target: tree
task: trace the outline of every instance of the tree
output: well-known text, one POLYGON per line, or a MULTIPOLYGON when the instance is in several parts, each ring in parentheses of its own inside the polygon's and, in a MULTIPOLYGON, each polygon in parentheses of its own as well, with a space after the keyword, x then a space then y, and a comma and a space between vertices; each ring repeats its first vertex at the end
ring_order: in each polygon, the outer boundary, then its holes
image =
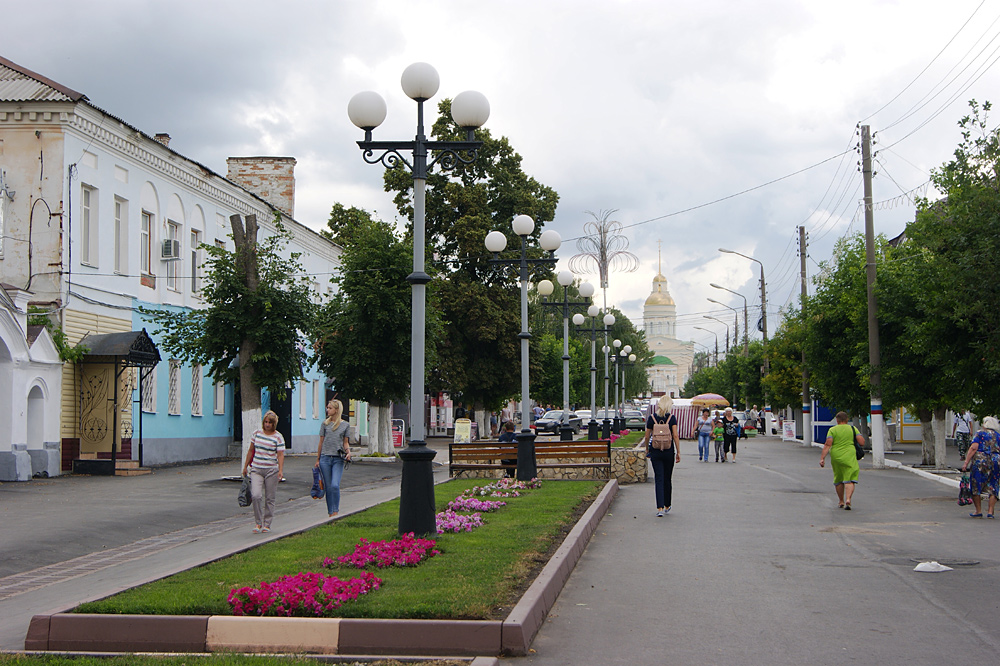
MULTIPOLYGON (((474 405, 481 427, 486 426, 485 410, 493 410, 519 393, 519 287, 516 279, 490 266, 483 242, 488 232, 499 228, 517 244, 509 225, 516 214, 530 215, 536 222, 530 245, 537 249, 537 237, 546 222, 553 220, 559 195, 522 171, 520 158, 506 138, 494 139, 488 130, 476 130, 476 138, 483 142, 474 163, 457 165, 447 171, 431 171, 427 180, 425 211, 428 249, 439 264, 439 279, 428 285, 428 293, 435 292, 440 303, 444 332, 439 338, 439 361, 429 372, 428 389, 452 391, 474 405)), ((406 169, 400 168, 385 171, 385 190, 395 193, 394 201, 401 216, 412 221, 412 177, 406 169)), ((431 130, 432 137, 439 140, 465 139, 465 132, 453 124, 450 114, 450 99, 438 103, 439 116, 431 130)), ((532 248, 532 257, 540 256, 542 251, 532 248)), ((548 269, 540 269, 535 273, 548 274, 548 269)))
POLYGON ((346 208, 339 202, 334 204, 327 222, 327 228, 320 231, 321 235, 344 247, 350 244, 357 230, 372 220, 372 216, 368 211, 353 206, 346 208))
MULTIPOLYGON (((410 380, 411 342, 410 314, 411 310, 411 289, 405 278, 411 271, 412 244, 400 238, 390 224, 374 219, 365 211, 353 219, 350 236, 341 256, 341 273, 331 280, 339 286, 338 293, 319 311, 317 326, 318 366, 330 377, 335 378, 339 387, 347 387, 351 396, 371 403, 374 414, 372 439, 378 452, 387 453, 392 451, 390 402, 407 400, 410 380)), ((440 324, 432 303, 427 309, 428 339, 434 339, 440 324)), ((435 355, 428 353, 428 361, 433 364, 435 355)))
POLYGON ((283 397, 289 383, 299 379, 310 362, 305 350, 309 347, 308 335, 312 329, 313 313, 309 282, 298 260, 299 253, 284 254, 291 236, 276 213, 274 221, 275 233, 257 243, 258 228, 255 216, 247 216, 245 229, 237 214, 231 217, 235 251, 204 244, 200 248, 206 252, 205 278, 201 296, 207 307, 203 309, 174 311, 163 309, 141 308, 140 312, 148 319, 160 336, 160 345, 172 356, 184 362, 206 366, 216 382, 239 383, 242 404, 243 454, 245 458, 251 435, 260 424, 261 388, 283 397))

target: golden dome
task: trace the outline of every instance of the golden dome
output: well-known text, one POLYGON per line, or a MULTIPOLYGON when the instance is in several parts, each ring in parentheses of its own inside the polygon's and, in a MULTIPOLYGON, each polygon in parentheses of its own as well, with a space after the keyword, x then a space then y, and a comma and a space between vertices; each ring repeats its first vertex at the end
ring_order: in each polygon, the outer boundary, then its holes
POLYGON ((660 272, 653 278, 653 290, 649 297, 645 300, 645 305, 675 305, 674 301, 670 295, 667 286, 667 280, 660 272))

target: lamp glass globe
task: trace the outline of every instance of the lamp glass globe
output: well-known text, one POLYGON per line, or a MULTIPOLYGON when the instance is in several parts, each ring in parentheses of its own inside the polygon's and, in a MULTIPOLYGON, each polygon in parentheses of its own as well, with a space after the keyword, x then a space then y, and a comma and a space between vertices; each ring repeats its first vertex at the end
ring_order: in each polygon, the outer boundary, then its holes
POLYGON ((584 314, 577 313, 573 315, 572 321, 575 325, 579 326, 583 324, 585 320, 584 314))
POLYGON ((417 101, 424 101, 434 96, 438 90, 440 82, 439 76, 434 67, 427 63, 419 62, 412 64, 405 69, 401 76, 401 85, 404 92, 408 97, 417 101))
POLYGON ((622 346, 622 341, 619 339, 615 339, 613 342, 613 345, 616 349, 622 346))
POLYGON ((535 224, 532 218, 526 215, 517 215, 512 222, 512 226, 514 233, 520 236, 528 236, 533 232, 535 224))
POLYGON ((507 242, 506 235, 499 231, 494 230, 488 233, 485 239, 485 245, 490 252, 497 253, 501 252, 506 248, 507 242))
POLYGON ((574 279, 574 275, 571 271, 567 270, 563 270, 558 273, 557 278, 558 283, 562 286, 568 286, 572 284, 574 279))
POLYGON ((460 93, 453 99, 451 108, 453 121, 460 127, 467 128, 478 128, 485 124, 490 114, 490 106, 488 100, 483 94, 476 91, 465 91, 460 93))
POLYGON ((580 286, 578 290, 580 295, 585 298, 591 298, 595 292, 595 288, 593 284, 588 282, 583 282, 580 286))
POLYGON ((540 295, 544 296, 548 296, 552 294, 554 290, 554 286, 552 282, 548 280, 543 280, 537 283, 537 290, 540 295))
POLYGON ((561 237, 557 231, 549 229, 543 232, 539 239, 539 244, 543 250, 553 252, 559 248, 561 244, 561 237))
POLYGON ((354 95, 348 103, 348 114, 351 122, 360 128, 367 131, 377 127, 385 120, 387 109, 385 101, 376 91, 363 91, 354 95))
POLYGON ((635 354, 630 354, 629 357, 629 361, 634 363, 636 361, 637 357, 635 354))
POLYGON ((615 324, 615 316, 609 313, 604 316, 603 320, 606 327, 609 327, 615 324))
POLYGON ((589 317, 597 317, 600 313, 600 308, 596 304, 589 306, 587 313, 589 317))

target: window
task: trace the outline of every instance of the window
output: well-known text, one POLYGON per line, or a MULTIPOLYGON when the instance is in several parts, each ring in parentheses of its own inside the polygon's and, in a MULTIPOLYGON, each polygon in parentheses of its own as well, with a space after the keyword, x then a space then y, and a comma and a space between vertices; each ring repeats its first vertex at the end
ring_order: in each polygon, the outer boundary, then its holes
MULTIPOLYGON (((171 260, 166 262, 166 284, 167 288, 174 291, 178 291, 177 274, 179 261, 175 261, 171 260)), ((179 240, 180 234, 180 226, 172 220, 167 220, 167 238, 172 241, 179 240)))
POLYGON ((307 410, 308 406, 307 393, 308 383, 305 381, 299 381, 299 419, 307 419, 307 410))
POLYGON ((114 272, 121 274, 128 274, 128 201, 115 196, 114 207, 114 272))
POLYGON ((156 391, 156 367, 147 369, 140 368, 141 375, 142 407, 142 411, 148 413, 155 413, 157 400, 156 391))
POLYGON ((88 186, 83 186, 81 193, 81 204, 80 259, 81 263, 92 266, 97 266, 98 252, 98 216, 97 205, 98 201, 97 190, 88 186))
POLYGON ((220 415, 225 413, 226 384, 221 382, 214 383, 214 413, 220 415))
POLYGON ((313 380, 312 384, 313 386, 313 419, 316 419, 320 418, 321 406, 320 380, 313 380))
POLYGON ((170 359, 168 363, 169 372, 168 381, 168 414, 173 415, 180 415, 180 364, 178 360, 174 359, 170 359))
POLYGON ((192 367, 192 373, 191 378, 192 382, 191 393, 191 412, 192 416, 202 416, 202 388, 203 378, 202 367, 199 363, 192 367))
POLYGON ((192 230, 190 234, 191 282, 191 293, 198 294, 201 288, 201 283, 202 257, 200 248, 201 242, 201 231, 192 230))
POLYGON ((151 234, 153 226, 153 215, 144 210, 141 215, 140 250, 140 270, 143 275, 149 275, 152 273, 151 268, 151 255, 152 239, 151 234))

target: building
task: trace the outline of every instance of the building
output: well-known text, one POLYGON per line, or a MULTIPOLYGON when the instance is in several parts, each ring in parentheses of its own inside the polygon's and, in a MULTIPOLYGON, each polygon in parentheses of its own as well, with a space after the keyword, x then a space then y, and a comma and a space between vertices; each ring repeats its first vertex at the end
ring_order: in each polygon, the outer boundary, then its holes
MULTIPOLYGON (((78 460, 124 458, 153 465, 225 457, 240 428, 232 386, 214 385, 201 369, 167 357, 153 364, 153 352, 159 353, 154 323, 143 319, 138 307, 188 309, 204 307, 200 294, 204 244, 232 248, 230 215, 256 215, 263 237, 274 233, 276 215, 294 238, 286 251, 300 253, 300 262, 312 276, 316 302, 330 295, 329 276, 339 264, 340 247, 294 219, 294 159, 286 157, 230 157, 227 177, 171 149, 168 134, 148 134, 92 104, 86 96, 0 57, 0 169, 3 191, 0 224, 0 273, 21 299, 55 323, 69 345, 80 343, 107 351, 62 366, 60 382, 36 384, 45 400, 55 400, 58 432, 15 437, 9 445, 0 437, 0 448, 59 444, 64 471, 78 460)), ((285 403, 270 405, 283 416, 292 450, 315 451, 319 421, 323 418, 329 382, 317 372, 306 372, 285 403)), ((7 326, 3 345, 22 355, 40 344, 38 363, 50 363, 45 333, 31 343, 20 339, 22 327, 7 326)), ((0 411, 6 419, 8 401, 20 404, 21 398, 6 400, 0 393, 0 411)), ((14 385, 14 391, 36 396, 33 388, 14 385)))
POLYGON ((694 356, 694 342, 678 340, 676 336, 676 305, 668 290, 667 279, 662 273, 658 264, 658 271, 652 282, 652 289, 644 304, 643 315, 645 336, 649 349, 654 355, 647 372, 654 397, 668 395, 675 398, 680 396, 680 392, 690 375, 694 356))

